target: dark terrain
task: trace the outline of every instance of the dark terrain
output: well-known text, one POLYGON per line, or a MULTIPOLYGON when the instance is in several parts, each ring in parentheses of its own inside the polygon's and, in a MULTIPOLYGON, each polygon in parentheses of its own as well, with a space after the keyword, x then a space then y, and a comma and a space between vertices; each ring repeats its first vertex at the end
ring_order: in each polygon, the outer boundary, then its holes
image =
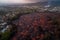
POLYGON ((42 12, 40 13, 35 13, 23 15, 19 17, 20 18, 16 20, 12 22, 12 23, 16 25, 16 29, 17 28, 14 36, 12 36, 11 40, 60 40, 59 36, 60 34, 60 13, 52 12, 42 12))
MULTIPOLYGON (((52 10, 55 9, 55 7, 54 8, 45 8, 43 6, 28 6, 26 7, 26 6, 25 7, 23 6, 23 7, 2 7, 0 8, 0 16, 2 17, 0 19, 1 21, 0 22, 1 24, 0 24, 0 40, 60 40, 59 36, 60 36, 60 11, 59 11, 60 9, 57 10, 52 10), (51 11, 48 10, 51 9, 51 11), (2 20, 4 21, 2 22, 2 20), (3 13, 3 14, 2 13, 3 13), (8 27, 8 28, 7 27, 8 27), (5 30, 4 30, 5 29, 5 30)), ((57 7, 56 8, 57 8, 57 7)), ((60 7, 59 7, 60 8, 60 7)))

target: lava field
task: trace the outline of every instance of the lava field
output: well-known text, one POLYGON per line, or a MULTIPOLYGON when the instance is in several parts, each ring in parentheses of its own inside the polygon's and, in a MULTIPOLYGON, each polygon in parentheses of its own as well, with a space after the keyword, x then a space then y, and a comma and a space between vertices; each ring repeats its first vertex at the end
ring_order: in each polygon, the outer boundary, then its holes
POLYGON ((12 36, 11 40, 60 40, 59 35, 60 35, 60 31, 59 28, 60 30, 60 25, 58 21, 59 21, 60 17, 59 19, 60 15, 59 13, 48 13, 50 12, 46 13, 42 12, 44 13, 35 13, 23 15, 20 16, 19 19, 16 20, 12 22, 12 23, 16 25, 16 29, 18 29, 16 31, 18 32, 15 32, 14 36, 12 36))

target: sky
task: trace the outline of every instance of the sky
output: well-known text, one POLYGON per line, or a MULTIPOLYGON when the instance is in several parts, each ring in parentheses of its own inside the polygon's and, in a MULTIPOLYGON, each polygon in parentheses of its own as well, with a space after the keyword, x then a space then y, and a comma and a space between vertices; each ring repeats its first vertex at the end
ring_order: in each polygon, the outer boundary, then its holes
POLYGON ((40 2, 46 1, 48 0, 0 0, 0 5, 2 2, 2 4, 6 3, 4 4, 9 3, 34 3, 38 2, 42 1, 40 2))

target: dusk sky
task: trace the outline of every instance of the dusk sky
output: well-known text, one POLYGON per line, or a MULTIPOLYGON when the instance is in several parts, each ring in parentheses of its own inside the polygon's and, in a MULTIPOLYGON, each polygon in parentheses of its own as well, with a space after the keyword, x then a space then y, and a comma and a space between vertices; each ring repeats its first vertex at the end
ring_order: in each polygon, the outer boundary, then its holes
POLYGON ((42 1, 40 2, 46 1, 48 0, 0 0, 0 3, 4 4, 5 3, 34 3, 39 2, 42 1))

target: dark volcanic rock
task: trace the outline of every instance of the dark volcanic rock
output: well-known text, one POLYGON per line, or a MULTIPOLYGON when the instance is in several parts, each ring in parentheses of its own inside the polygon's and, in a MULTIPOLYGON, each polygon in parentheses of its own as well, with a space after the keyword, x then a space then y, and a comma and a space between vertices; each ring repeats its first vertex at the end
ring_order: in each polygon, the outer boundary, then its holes
POLYGON ((17 31, 15 35, 10 39, 13 40, 59 40, 59 34, 60 32, 56 30, 58 30, 58 26, 60 30, 60 27, 58 23, 59 23, 58 20, 58 18, 60 14, 58 13, 54 14, 56 13, 48 13, 42 12, 44 13, 38 13, 28 14, 20 16, 18 20, 14 21, 13 20, 13 24, 15 24, 17 29, 17 31), (56 19, 57 17, 57 21, 56 19), (55 20, 56 20, 56 21, 55 22, 55 20))

